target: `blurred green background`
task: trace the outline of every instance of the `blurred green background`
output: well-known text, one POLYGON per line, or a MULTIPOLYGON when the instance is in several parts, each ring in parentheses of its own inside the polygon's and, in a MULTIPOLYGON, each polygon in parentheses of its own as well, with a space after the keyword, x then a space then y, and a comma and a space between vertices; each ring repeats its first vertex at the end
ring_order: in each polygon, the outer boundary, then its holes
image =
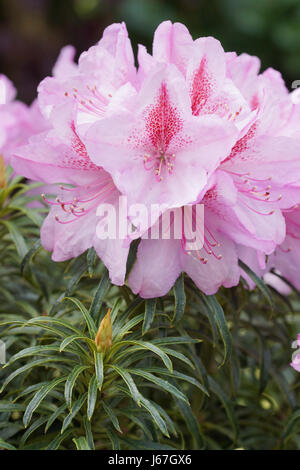
POLYGON ((67 44, 72 44, 76 47, 78 54, 99 40, 104 28, 112 22, 126 21, 135 50, 137 43, 143 43, 150 48, 154 29, 161 21, 168 19, 185 23, 194 37, 212 35, 221 40, 225 50, 236 50, 239 54, 244 51, 261 57, 263 68, 271 66, 281 71, 290 89, 293 80, 300 79, 300 0, 118 0, 0 0, 0 72, 7 74, 14 82, 19 92, 19 98, 29 103, 35 96, 36 86, 42 78, 49 74, 61 47, 67 44))

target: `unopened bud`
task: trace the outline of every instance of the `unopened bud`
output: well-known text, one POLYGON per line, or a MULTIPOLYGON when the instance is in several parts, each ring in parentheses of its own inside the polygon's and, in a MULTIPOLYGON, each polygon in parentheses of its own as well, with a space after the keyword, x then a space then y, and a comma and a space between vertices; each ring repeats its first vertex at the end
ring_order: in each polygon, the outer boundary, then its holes
POLYGON ((0 154, 0 188, 5 188, 6 186, 6 181, 5 166, 4 161, 2 156, 0 154))
POLYGON ((106 352, 111 347, 112 343, 112 333, 111 312, 111 308, 110 310, 109 308, 107 313, 101 322, 97 333, 95 338, 95 342, 98 352, 106 352))

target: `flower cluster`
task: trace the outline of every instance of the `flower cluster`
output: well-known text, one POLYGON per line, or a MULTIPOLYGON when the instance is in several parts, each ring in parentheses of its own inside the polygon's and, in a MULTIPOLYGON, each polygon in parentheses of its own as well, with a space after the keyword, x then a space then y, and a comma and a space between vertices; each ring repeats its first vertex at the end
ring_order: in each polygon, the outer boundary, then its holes
POLYGON ((16 147, 26 143, 28 139, 34 134, 42 131, 46 123, 42 118, 37 102, 35 100, 30 107, 21 102, 16 100, 16 92, 15 88, 9 79, 5 75, 0 75, 0 154, 6 163, 9 163, 13 152, 16 147))
MULTIPOLYGON (((184 25, 165 21, 155 30, 152 54, 139 45, 137 68, 125 24, 113 24, 106 29, 100 42, 81 54, 77 65, 73 60, 75 51, 70 46, 63 49, 53 71, 53 76, 45 78, 38 87, 38 106, 43 117, 37 118, 43 130, 33 132, 27 143, 14 148, 11 164, 18 173, 28 178, 50 184, 56 184, 57 199, 49 199, 51 209, 41 229, 42 243, 56 261, 68 260, 93 247, 109 270, 111 281, 118 285, 125 283, 126 265, 131 241, 140 236, 136 260, 128 278, 131 289, 146 299, 167 294, 182 271, 186 272, 205 294, 214 294, 221 285, 228 287, 238 285, 240 275, 239 258, 261 276, 275 269, 299 289, 300 279, 297 273, 300 262, 300 149, 300 106, 295 98, 295 92, 289 93, 278 71, 269 69, 260 74, 260 59, 244 54, 226 53, 218 40, 211 37, 193 39, 184 25), (149 208, 159 206, 156 218, 146 219, 128 238, 100 239, 96 234, 99 221, 97 210, 101 204, 112 204, 118 214, 120 196, 126 196, 129 205, 141 204, 149 208), (153 227, 160 224, 163 213, 177 214, 196 204, 204 205, 204 219, 201 223, 203 247, 190 251, 183 226, 181 237, 166 239, 161 235, 155 238, 145 237, 153 227)), ((1 82, 2 104, 12 98, 11 89, 1 82)), ((195 213, 190 210, 190 226, 195 223, 195 213)), ((15 103, 2 105, 4 111, 15 103)), ((129 216, 127 222, 130 227, 134 222, 129 216)))

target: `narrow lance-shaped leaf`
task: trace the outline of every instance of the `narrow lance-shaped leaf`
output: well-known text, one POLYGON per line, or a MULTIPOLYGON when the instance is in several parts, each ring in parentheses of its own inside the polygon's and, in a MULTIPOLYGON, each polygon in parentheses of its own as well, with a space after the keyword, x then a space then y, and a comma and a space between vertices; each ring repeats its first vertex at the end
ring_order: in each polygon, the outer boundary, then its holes
POLYGON ((144 320, 142 330, 142 334, 143 334, 149 330, 154 319, 156 307, 156 299, 147 299, 145 304, 146 306, 144 320))
POLYGON ((72 403, 72 392, 77 379, 81 373, 89 367, 90 366, 88 366, 79 365, 74 368, 67 378, 65 385, 65 397, 68 408, 71 409, 72 403))
POLYGON ((95 366, 95 370, 98 388, 100 390, 101 390, 104 378, 104 372, 103 357, 103 353, 101 352, 96 352, 96 350, 94 354, 95 366))
POLYGON ((98 384, 96 374, 94 374, 91 379, 89 383, 88 390, 87 414, 87 416, 90 421, 92 417, 94 412, 97 399, 97 393, 98 387, 97 389, 98 384))
POLYGON ((143 370, 137 369, 132 369, 128 371, 132 374, 140 376, 149 381, 152 382, 157 385, 160 389, 165 391, 171 394, 177 398, 186 402, 187 403, 189 403, 187 398, 178 388, 171 384, 167 381, 160 378, 149 372, 143 370))
POLYGON ((74 404, 72 410, 66 417, 63 422, 61 433, 63 433, 67 428, 70 424, 74 418, 80 410, 87 398, 87 393, 86 391, 74 404))
POLYGON ((220 332, 221 337, 224 344, 224 355, 223 362, 219 365, 222 366, 229 360, 231 354, 232 346, 232 340, 231 336, 224 314, 222 307, 213 295, 209 296, 202 295, 203 299, 205 303, 212 313, 217 325, 220 332))
POLYGON ((255 273, 241 260, 239 260, 239 265, 243 270, 250 278, 256 285, 270 305, 273 311, 274 308, 273 301, 270 291, 262 279, 255 273))
POLYGON ((91 450, 93 449, 89 446, 87 441, 85 437, 81 436, 83 437, 75 438, 73 438, 73 442, 75 443, 77 451, 78 450, 91 450))
POLYGON ((131 396, 136 403, 140 406, 141 400, 141 395, 136 386, 130 374, 124 369, 120 367, 114 365, 110 365, 110 367, 116 371, 122 378, 126 384, 129 390, 131 396))
POLYGON ((110 419, 114 427, 118 432, 122 433, 122 431, 120 427, 119 422, 116 415, 111 407, 103 401, 102 404, 104 409, 106 413, 110 419))
POLYGON ((95 321, 96 319, 100 322, 102 320, 101 315, 99 315, 102 305, 104 297, 110 285, 109 276, 109 274, 107 270, 105 270, 104 274, 101 280, 97 289, 91 305, 89 312, 91 316, 95 321))
POLYGON ((45 385, 40 389, 38 391, 31 400, 27 406, 27 407, 24 414, 23 419, 24 426, 27 427, 32 417, 33 412, 35 411, 42 401, 47 395, 54 388, 62 382, 66 380, 65 376, 56 379, 45 385))
POLYGON ((62 300, 68 300, 75 304, 79 310, 80 310, 84 317, 87 324, 90 336, 93 340, 95 336, 97 331, 94 321, 90 314, 81 302, 75 298, 70 297, 66 297, 62 300))
POLYGON ((172 319, 172 323, 176 323, 175 324, 180 322, 183 316, 185 308, 186 301, 186 297, 184 287, 184 277, 183 272, 176 281, 174 287, 175 304, 175 308, 174 315, 172 319))

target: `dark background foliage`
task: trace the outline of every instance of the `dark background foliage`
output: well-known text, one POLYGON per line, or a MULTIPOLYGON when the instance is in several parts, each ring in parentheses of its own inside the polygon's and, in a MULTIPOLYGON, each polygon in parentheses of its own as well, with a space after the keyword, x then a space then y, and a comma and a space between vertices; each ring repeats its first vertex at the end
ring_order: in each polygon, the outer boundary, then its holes
POLYGON ((154 29, 163 20, 181 21, 187 25, 194 37, 212 35, 221 40, 226 51, 235 50, 239 53, 246 52, 261 57, 263 69, 271 66, 281 71, 289 88, 293 81, 300 78, 300 0, 135 0, 0 0, 0 72, 7 74, 15 83, 19 92, 19 98, 29 103, 35 96, 36 86, 42 78, 49 74, 61 47, 67 44, 72 44, 76 47, 78 54, 99 40, 104 28, 112 22, 125 21, 135 48, 138 43, 143 43, 150 47, 154 29))

